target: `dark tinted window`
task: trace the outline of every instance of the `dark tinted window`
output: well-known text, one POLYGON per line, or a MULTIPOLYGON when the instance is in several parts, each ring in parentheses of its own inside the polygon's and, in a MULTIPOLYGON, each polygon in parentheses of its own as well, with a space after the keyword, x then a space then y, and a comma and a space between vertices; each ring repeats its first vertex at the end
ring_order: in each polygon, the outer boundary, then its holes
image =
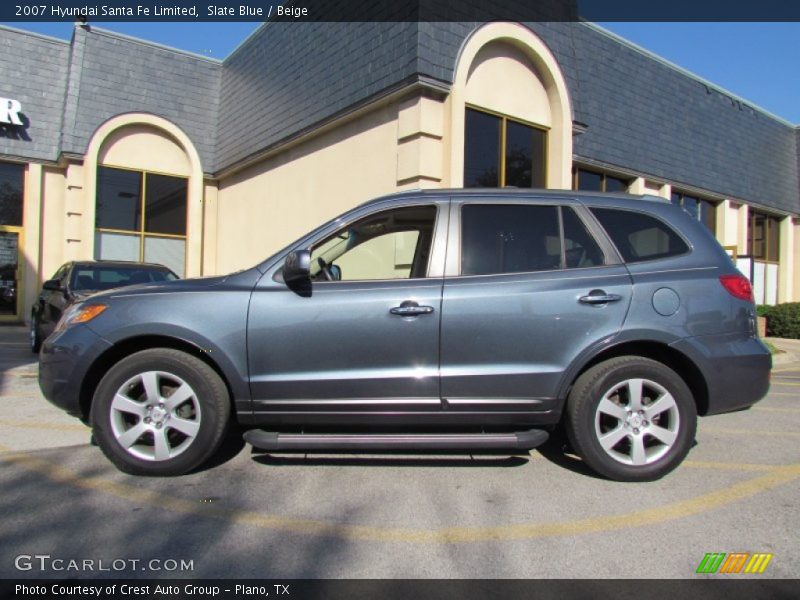
POLYGON ((561 267, 561 244, 559 232, 558 208, 550 206, 503 205, 465 205, 462 209, 461 271, 462 275, 477 275, 534 271, 557 269, 561 267))
POLYGON ((545 132, 523 124, 507 120, 506 141, 505 185, 517 187, 544 187, 544 176, 545 132))
POLYGON ((603 191, 603 179, 602 174, 584 170, 578 170, 577 189, 588 191, 603 191))
POLYGON ((500 144, 500 136, 501 118, 478 111, 467 109, 465 117, 465 144, 464 187, 499 187, 500 144))
POLYGON ((545 166, 547 132, 543 130, 506 117, 489 114, 475 109, 466 109, 465 122, 464 187, 546 187, 545 166))
POLYGON ((23 179, 24 169, 23 165, 7 163, 0 163, 0 225, 18 226, 22 226, 23 188, 23 179))
POLYGON ((642 213, 616 209, 591 208, 592 211, 609 235, 626 262, 634 262, 662 258, 682 254, 688 251, 688 246, 673 230, 660 220, 642 213))
POLYGON ((629 182, 625 180, 611 176, 606 175, 606 181, 605 192, 627 192, 629 186, 629 182))
POLYGON ((137 172, 106 167, 98 167, 97 194, 96 224, 98 228, 134 231, 141 229, 141 173, 137 172))
POLYGON ((153 174, 147 174, 145 206, 145 231, 151 233, 185 235, 186 229, 187 180, 182 178, 153 174))
POLYGON ((588 231, 573 209, 564 207, 562 212, 564 236, 565 259, 567 268, 580 268, 604 265, 604 256, 598 244, 588 231))

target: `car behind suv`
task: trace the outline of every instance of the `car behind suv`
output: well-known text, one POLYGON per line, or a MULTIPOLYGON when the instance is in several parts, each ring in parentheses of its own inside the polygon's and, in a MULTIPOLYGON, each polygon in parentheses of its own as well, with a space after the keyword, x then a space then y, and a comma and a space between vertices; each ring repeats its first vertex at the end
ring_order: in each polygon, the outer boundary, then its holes
POLYGON ((40 353, 40 384, 47 399, 90 424, 101 449, 118 468, 133 474, 172 475, 194 470, 216 451, 231 420, 247 428, 245 440, 268 451, 498 450, 524 452, 544 442, 552 430, 563 426, 575 452, 593 469, 609 478, 629 481, 657 479, 677 467, 694 442, 697 417, 745 408, 760 400, 769 388, 770 353, 757 337, 751 287, 707 229, 682 209, 655 198, 528 190, 441 190, 404 193, 371 201, 322 226, 255 267, 226 276, 139 286, 97 294, 67 310, 40 353))
POLYGON ((70 261, 61 266, 52 277, 44 282, 42 289, 31 310, 30 333, 31 350, 35 353, 39 352, 43 340, 52 332, 64 311, 72 304, 79 301, 96 292, 141 283, 162 282, 175 280, 179 277, 165 266, 158 264, 123 261, 70 261))

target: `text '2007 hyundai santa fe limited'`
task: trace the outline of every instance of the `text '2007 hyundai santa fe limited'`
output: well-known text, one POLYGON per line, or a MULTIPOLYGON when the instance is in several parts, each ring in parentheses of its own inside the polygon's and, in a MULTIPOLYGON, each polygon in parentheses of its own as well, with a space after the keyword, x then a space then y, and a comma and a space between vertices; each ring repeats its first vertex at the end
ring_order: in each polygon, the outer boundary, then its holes
POLYGON ((673 470, 685 457, 694 441, 697 417, 747 408, 767 393, 772 357, 757 335, 751 287, 704 225, 680 208, 654 198, 527 190, 441 190, 409 192, 371 201, 322 226, 255 267, 226 276, 138 286, 96 294, 71 307, 42 346, 39 383, 48 400, 90 423, 101 450, 121 471, 147 475, 176 475, 197 468, 215 452, 232 420, 248 428, 244 439, 259 448, 271 451, 499 450, 526 451, 544 442, 552 430, 563 427, 575 452, 596 472, 619 481, 653 480, 673 470))

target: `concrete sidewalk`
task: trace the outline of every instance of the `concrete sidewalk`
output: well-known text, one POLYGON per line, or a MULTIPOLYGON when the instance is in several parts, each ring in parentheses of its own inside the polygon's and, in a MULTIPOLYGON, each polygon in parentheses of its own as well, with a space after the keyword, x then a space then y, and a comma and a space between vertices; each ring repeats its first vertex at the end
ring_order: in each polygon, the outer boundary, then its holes
POLYGON ((779 338, 769 337, 765 337, 763 341, 768 342, 783 352, 773 354, 773 365, 783 365, 793 363, 800 362, 800 340, 779 338))

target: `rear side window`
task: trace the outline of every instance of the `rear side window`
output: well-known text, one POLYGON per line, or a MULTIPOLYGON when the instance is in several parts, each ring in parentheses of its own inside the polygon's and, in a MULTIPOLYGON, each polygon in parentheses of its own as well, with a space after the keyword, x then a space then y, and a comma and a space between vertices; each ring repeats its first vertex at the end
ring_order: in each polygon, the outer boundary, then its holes
POLYGON ((604 228, 626 262, 636 262, 671 257, 686 253, 690 249, 680 236, 662 221, 648 215, 637 212, 617 209, 591 208, 592 212, 604 228))
POLYGON ((481 275, 561 269, 561 246, 559 229, 558 206, 502 205, 466 205, 462 207, 462 246, 461 275, 481 275))
POLYGON ((583 268, 605 265, 604 256, 596 241, 588 231, 573 209, 566 207, 562 207, 563 228, 564 232, 565 262, 566 268, 583 268))

